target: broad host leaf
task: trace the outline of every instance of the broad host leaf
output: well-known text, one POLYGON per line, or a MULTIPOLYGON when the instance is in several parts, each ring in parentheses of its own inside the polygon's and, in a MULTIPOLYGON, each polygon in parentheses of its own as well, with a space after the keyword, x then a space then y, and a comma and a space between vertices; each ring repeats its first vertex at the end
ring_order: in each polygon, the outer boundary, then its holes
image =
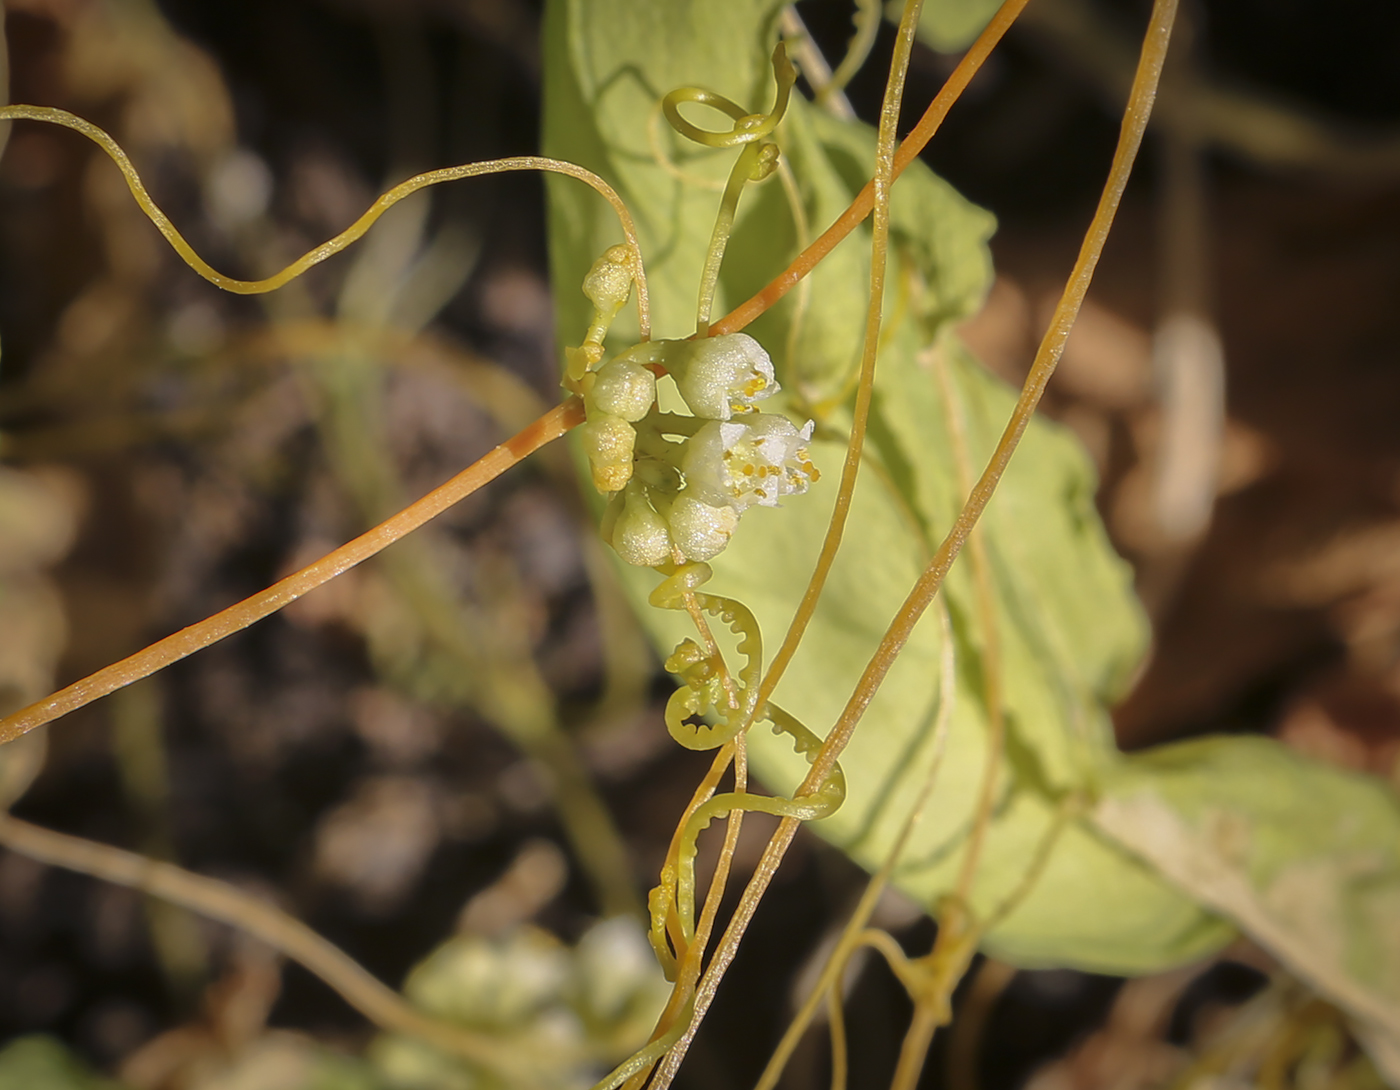
POLYGON ((1204 904, 1231 919, 1305 981, 1352 1016, 1375 1059, 1395 1085, 1400 1085, 1400 797, 1379 780, 1319 766, 1262 737, 1213 737, 1166 746, 1129 759, 1108 780, 1094 819, 1105 835, 1131 849, 1204 904))
MULTIPOLYGON (((881 635, 957 510, 961 496, 950 429, 955 414, 965 423, 973 465, 980 469, 1011 409, 1015 393, 969 358, 949 330, 978 307, 990 281, 990 218, 918 163, 896 184, 892 213, 894 242, 868 454, 846 538, 813 626, 775 698, 821 734, 836 720, 881 635), (954 397, 944 399, 935 372, 940 359, 949 370, 954 397)), ((1091 790, 1115 753, 1105 711, 1142 654, 1146 630, 1123 563, 1112 553, 1093 508, 1093 471, 1073 437, 1048 421, 1034 423, 985 520, 1004 667, 1009 750, 993 825, 971 900, 988 914, 1019 884, 1062 798, 1091 790)), ((779 5, 767 0, 650 3, 645 0, 554 0, 547 9, 545 152, 597 170, 621 191, 638 221, 651 284, 655 337, 684 337, 693 331, 696 291, 723 180, 735 154, 688 145, 669 131, 656 105, 665 92, 683 83, 704 86, 762 113, 773 102, 770 53, 779 5)), ((713 592, 740 599, 754 610, 772 647, 785 631, 815 560, 839 477, 867 294, 870 236, 865 228, 842 243, 809 282, 749 329, 772 353, 792 416, 819 422, 812 453, 824 476, 810 494, 748 514, 729 548, 714 561, 713 592)), ((988 936, 988 948, 1021 964, 1066 964, 1106 971, 1145 972, 1201 955, 1222 943, 1232 930, 1087 823, 1071 823, 1056 841, 1033 892, 988 936)), ((926 617, 871 707, 843 760, 850 788, 847 804, 814 829, 867 868, 882 863, 923 782, 939 700, 940 624, 926 617)), ((723 270, 718 314, 762 285, 841 211, 874 170, 874 132, 795 101, 778 135, 801 200, 797 215, 777 177, 745 191, 723 270)), ((956 717, 938 787, 898 872, 897 884, 926 905, 951 888, 972 815, 988 746, 982 660, 987 641, 964 560, 947 583, 957 665, 956 717)), ((578 340, 589 313, 579 285, 592 260, 621 236, 611 211, 589 191, 568 180, 549 179, 550 239, 560 339, 578 340)), ((790 790, 806 769, 783 740, 757 730, 749 741, 754 769, 775 790, 790 790)), ((632 568, 626 579, 659 646, 666 649, 687 633, 685 617, 644 607, 656 575, 632 568)), ((616 328, 618 349, 637 336, 630 310, 616 328)), ((713 114, 688 106, 696 123, 718 128, 713 114)))
POLYGON ((954 2, 926 3, 920 14, 918 37, 936 51, 948 53, 956 53, 968 47, 991 19, 1000 6, 1001 0, 954 0, 954 2))

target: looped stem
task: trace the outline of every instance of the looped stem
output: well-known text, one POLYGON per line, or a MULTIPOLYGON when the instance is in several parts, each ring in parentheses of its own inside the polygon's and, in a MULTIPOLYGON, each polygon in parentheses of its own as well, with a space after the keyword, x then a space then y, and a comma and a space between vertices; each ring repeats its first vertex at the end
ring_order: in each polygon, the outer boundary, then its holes
MULTIPOLYGON (((676 844, 673 855, 663 867, 660 884, 649 894, 648 905, 651 923, 649 938, 669 979, 675 980, 676 963, 685 958, 695 937, 696 895, 695 862, 698 838, 715 818, 724 817, 735 811, 764 813, 783 818, 806 821, 828 817, 840 807, 846 797, 846 780, 838 762, 812 793, 793 797, 767 796, 745 791, 728 792, 714 796, 692 811, 676 844)), ((821 751, 822 741, 791 714, 769 702, 757 718, 771 723, 775 734, 789 734, 796 752, 812 763, 821 751)))
MULTIPOLYGON (((737 679, 741 689, 725 698, 723 682, 728 678, 722 656, 707 637, 708 652, 693 640, 684 640, 665 665, 682 683, 668 703, 665 715, 668 731, 684 747, 699 750, 719 748, 733 741, 747 725, 760 720, 770 722, 775 732, 790 735, 796 752, 815 762, 823 742, 791 714, 770 703, 757 707, 762 671, 762 641, 757 621, 749 609, 737 601, 699 591, 714 573, 706 563, 690 563, 657 568, 666 576, 648 598, 653 607, 686 611, 698 618, 701 610, 722 619, 739 638, 738 650, 746 659, 737 679), (686 720, 713 710, 720 716, 720 723, 691 725, 686 720)), ((801 821, 829 816, 844 802, 846 786, 843 772, 837 764, 809 793, 792 798, 759 795, 740 789, 715 796, 694 807, 673 843, 656 887, 648 897, 651 944, 669 980, 674 980, 696 937, 695 861, 698 837, 714 819, 735 812, 757 811, 801 821)))
POLYGON ((696 337, 709 336, 710 319, 722 259, 732 227, 742 189, 747 182, 761 180, 772 174, 778 163, 778 146, 765 138, 777 128, 786 111, 797 73, 787 57, 785 44, 780 41, 775 47, 772 58, 776 88, 774 105, 767 114, 751 114, 725 96, 703 88, 688 86, 672 90, 662 100, 662 111, 675 130, 693 141, 712 148, 744 147, 726 183, 702 274, 698 301, 696 337), (678 108, 683 101, 706 105, 727 115, 734 123, 730 131, 725 133, 702 129, 684 118, 678 108))
POLYGON ((724 664, 717 651, 712 655, 704 654, 691 640, 681 644, 666 664, 683 682, 667 703, 665 718, 668 731, 679 744, 694 750, 712 750, 732 740, 749 720, 756 708, 762 665, 762 638, 756 619, 746 605, 730 599, 697 591, 713 574, 708 564, 696 563, 671 567, 662 583, 650 594, 649 601, 653 607, 689 611, 693 602, 696 607, 722 620, 739 639, 738 649, 746 661, 736 676, 741 688, 734 703, 720 700, 720 681, 726 676, 724 664), (718 724, 687 725, 686 718, 704 713, 713 708, 722 718, 718 724))
POLYGON ((764 180, 776 170, 779 159, 777 145, 769 141, 760 141, 747 144, 734 164, 725 187, 702 274, 698 305, 696 337, 709 336, 710 320, 722 260, 732 228, 742 190, 747 182, 764 180))
POLYGON ((797 74, 788 58, 785 45, 780 41, 773 51, 772 62, 777 88, 773 108, 766 114, 751 114, 725 96, 702 88, 687 86, 672 90, 662 100, 662 110, 667 120, 677 132, 695 142, 711 148, 729 148, 761 140, 775 129, 784 115, 797 74), (684 118, 679 111, 680 103, 694 103, 708 106, 729 116, 735 123, 729 132, 718 132, 700 128, 684 118))

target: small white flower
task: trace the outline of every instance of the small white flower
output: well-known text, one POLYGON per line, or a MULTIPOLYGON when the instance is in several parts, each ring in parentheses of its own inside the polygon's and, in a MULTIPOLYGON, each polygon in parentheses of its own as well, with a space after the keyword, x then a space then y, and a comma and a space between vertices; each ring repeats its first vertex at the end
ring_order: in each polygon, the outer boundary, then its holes
POLYGON ((716 336, 689 341, 669 342, 665 366, 674 379, 683 398, 696 416, 713 420, 728 420, 736 413, 743 413, 779 389, 769 354, 748 334, 737 333, 716 336))
POLYGON ((819 476, 805 449, 814 428, 810 421, 800 430, 783 416, 754 412, 729 422, 713 421, 704 425, 688 440, 681 468, 686 478, 686 493, 713 507, 729 505, 739 513, 754 505, 775 507, 782 496, 804 493, 819 476))

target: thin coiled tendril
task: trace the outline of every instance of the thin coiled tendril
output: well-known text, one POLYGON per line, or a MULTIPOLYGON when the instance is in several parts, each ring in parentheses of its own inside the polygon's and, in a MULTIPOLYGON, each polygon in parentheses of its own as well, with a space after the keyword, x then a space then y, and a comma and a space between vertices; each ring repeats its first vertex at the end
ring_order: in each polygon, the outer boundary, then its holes
MULTIPOLYGON (((690 638, 682 641, 664 665, 681 683, 668 702, 664 716, 669 734, 682 746, 695 750, 717 749, 735 742, 748 725, 763 720, 792 738, 796 752, 814 760, 822 741, 790 714, 770 703, 758 704, 762 679, 762 640, 757 620, 747 607, 736 601, 699 591, 713 574, 705 563, 675 563, 656 566, 665 578, 648 599, 655 608, 683 610, 694 618, 707 647, 690 638), (745 661, 737 675, 731 674, 705 626, 701 612, 720 618, 738 639, 737 649, 745 661), (700 718, 713 714, 713 723, 700 718)), ((707 337, 720 268, 744 185, 770 177, 779 166, 779 148, 770 138, 787 110, 796 75, 781 41, 771 54, 776 89, 772 110, 754 115, 724 96, 700 87, 678 87, 663 98, 660 109, 678 134, 711 149, 742 148, 725 185, 702 273, 697 308, 696 337, 707 337), (728 132, 705 130, 685 119, 679 111, 683 103, 706 105, 729 117, 733 123, 728 132)), ((694 808, 674 840, 656 887, 649 896, 650 941, 668 978, 674 982, 696 939, 695 861, 698 837, 715 818, 749 810, 805 820, 831 815, 845 798, 845 775, 836 766, 811 794, 795 798, 763 796, 740 789, 712 797, 694 808)))
MULTIPOLYGON (((695 878, 694 867, 698 837, 713 819, 727 816, 732 811, 759 812, 806 821, 827 817, 834 813, 844 801, 847 792, 844 774, 838 763, 814 794, 794 798, 763 796, 748 792, 733 792, 716 795, 694 811, 688 820, 680 841, 676 879, 676 910, 680 921, 682 938, 688 944, 693 937, 695 909, 695 878)), ((769 701, 757 719, 771 723, 774 734, 787 734, 793 741, 794 751, 812 763, 821 750, 822 740, 788 712, 769 701)))
POLYGON ((649 596, 649 603, 656 608, 689 610, 686 598, 689 594, 698 607, 723 621, 739 639, 738 649, 746 661, 736 676, 742 690, 732 705, 724 690, 725 671, 722 660, 706 654, 693 639, 683 640, 665 664, 667 670, 677 675, 682 684, 669 699, 664 716, 668 732, 683 747, 701 751, 717 748, 732 740, 754 712, 761 678, 762 640, 757 622, 751 611, 738 601, 698 591, 714 574, 708 564, 695 563, 676 566, 649 596), (720 723, 691 725, 685 721, 713 709, 721 718, 720 723))
POLYGON ((704 88, 685 86, 672 90, 662 99, 661 108, 666 119, 679 134, 704 146, 718 149, 742 146, 742 150, 731 171, 725 187, 702 274, 697 313, 696 335, 703 337, 709 334, 709 321, 721 263, 736 213, 740 195, 745 183, 767 179, 777 168, 779 158, 777 145, 766 138, 777 128, 787 109, 797 73, 788 58, 785 45, 779 41, 771 55, 776 87, 774 105, 767 114, 753 114, 724 96, 704 88), (680 112, 682 102, 706 105, 728 116, 734 122, 728 132, 703 129, 684 118, 680 112))
POLYGON ((774 105, 767 114, 753 114, 724 96, 703 88, 687 86, 672 90, 662 100, 662 110, 668 121, 677 132, 693 141, 712 148, 728 148, 757 141, 774 131, 784 115, 796 77, 796 72, 788 58, 784 44, 780 41, 773 50, 772 61, 777 88, 774 105), (683 103, 694 103, 709 106, 729 116, 735 123, 727 133, 703 129, 686 120, 678 108, 683 103))
MULTIPOLYGON (((771 702, 756 710, 762 671, 762 639, 753 613, 739 602, 698 590, 713 574, 708 564, 692 563, 672 567, 648 599, 654 607, 687 611, 696 607, 722 620, 737 637, 744 665, 737 674, 738 692, 725 690, 726 670, 719 650, 709 655, 693 640, 683 640, 665 665, 682 683, 667 703, 665 718, 669 733, 684 747, 696 750, 714 749, 732 742, 747 723, 764 721, 793 740, 794 751, 813 762, 823 741, 792 715, 771 702), (691 724, 688 720, 713 710, 719 722, 691 724)), ((844 775, 838 763, 812 794, 791 798, 738 791, 716 795, 697 807, 690 815, 647 901, 651 923, 649 938, 668 979, 674 980, 679 959, 684 957, 695 937, 696 894, 695 865, 698 837, 714 819, 735 811, 758 812, 805 821, 829 816, 842 804, 847 790, 844 775)))

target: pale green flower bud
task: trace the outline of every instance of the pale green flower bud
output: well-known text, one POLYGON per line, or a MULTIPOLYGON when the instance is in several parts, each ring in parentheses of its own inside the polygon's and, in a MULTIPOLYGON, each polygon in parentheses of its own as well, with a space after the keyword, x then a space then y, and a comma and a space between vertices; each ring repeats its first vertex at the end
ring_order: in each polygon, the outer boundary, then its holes
POLYGON ((632 422, 639 421, 650 411, 656 400, 656 384, 654 374, 646 367, 622 358, 614 358, 598 369, 585 395, 585 402, 590 418, 596 411, 632 422))
POLYGON ((628 298, 636 271, 633 253, 624 245, 614 245, 598 258, 585 278, 583 292, 593 304, 594 311, 583 343, 575 348, 567 348, 564 386, 578 393, 580 380, 602 359, 604 339, 616 316, 628 298))
POLYGON ((636 433, 632 425, 620 417, 603 414, 589 417, 579 429, 580 441, 590 464, 593 482, 599 491, 605 493, 618 491, 631 479, 636 433))
POLYGON ((713 420, 728 420, 737 412, 743 412, 779 389, 769 354, 751 337, 741 332, 682 342, 671 342, 665 363, 687 404, 696 416, 713 420))
POLYGON ((582 289, 601 315, 610 320, 625 304, 630 293, 635 273, 632 252, 623 243, 611 247, 595 261, 585 278, 582 289))
POLYGON ((713 507, 728 505, 740 513, 752 505, 777 506, 781 496, 803 493, 820 476, 808 455, 805 445, 811 438, 813 426, 811 421, 800 430, 784 417, 765 413, 751 413, 727 422, 713 421, 702 426, 687 442, 681 468, 686 480, 685 493, 713 507))
POLYGON ((712 506, 686 494, 680 494, 672 504, 668 513, 668 523, 672 539, 684 555, 691 561, 706 561, 715 556, 726 547, 739 521, 739 514, 731 505, 712 506))
POLYGON ((627 486, 623 494, 623 506, 611 528, 610 543, 621 558, 628 563, 638 566, 654 567, 672 559, 672 542, 666 522, 651 504, 644 486, 635 481, 627 486))

